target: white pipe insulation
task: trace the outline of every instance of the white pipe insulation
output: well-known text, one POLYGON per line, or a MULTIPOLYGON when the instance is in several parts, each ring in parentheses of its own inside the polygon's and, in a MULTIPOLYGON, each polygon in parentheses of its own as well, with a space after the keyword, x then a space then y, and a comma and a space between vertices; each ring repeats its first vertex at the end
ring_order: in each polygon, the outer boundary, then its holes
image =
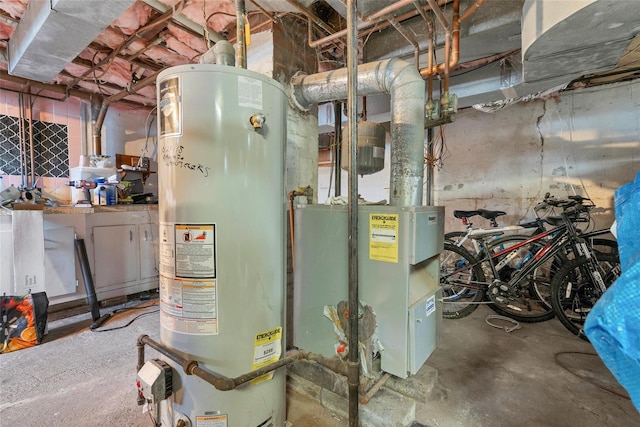
MULTIPOLYGON (((358 78, 357 91, 358 96, 385 93, 391 94, 391 160, 390 183, 390 204, 394 206, 422 206, 424 166, 424 129, 425 83, 414 65, 402 60, 393 58, 358 66, 357 71, 358 78)), ((299 108, 305 111, 309 110, 313 104, 347 98, 347 68, 311 75, 299 74, 292 78, 292 102, 299 108)))

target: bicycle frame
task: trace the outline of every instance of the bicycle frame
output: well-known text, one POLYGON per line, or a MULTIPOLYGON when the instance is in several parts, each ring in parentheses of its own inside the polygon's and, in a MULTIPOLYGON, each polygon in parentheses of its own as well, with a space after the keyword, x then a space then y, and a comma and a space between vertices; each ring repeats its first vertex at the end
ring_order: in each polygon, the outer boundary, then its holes
MULTIPOLYGON (((583 236, 579 235, 566 215, 562 214, 564 223, 534 236, 526 240, 490 255, 485 241, 480 237, 473 240, 479 240, 479 245, 484 256, 471 264, 452 272, 448 276, 456 274, 468 268, 473 268, 488 261, 494 278, 499 277, 498 272, 516 256, 518 249, 531 243, 539 241, 549 236, 553 236, 530 260, 526 262, 506 284, 509 289, 513 289, 529 274, 564 249, 569 242, 578 255, 584 256, 590 259, 594 259, 595 255, 584 242, 583 236), (503 255, 507 255, 504 259, 494 262, 503 255)), ((602 279, 597 273, 597 269, 590 269, 589 275, 599 287, 606 288, 602 279)), ((485 230, 484 237, 491 236, 490 230, 485 230)), ((471 288, 470 283, 466 281, 465 286, 471 288)), ((488 281, 481 284, 488 286, 488 281)), ((481 282, 476 282, 478 286, 481 282)), ((475 289, 484 289, 478 287, 475 289)))

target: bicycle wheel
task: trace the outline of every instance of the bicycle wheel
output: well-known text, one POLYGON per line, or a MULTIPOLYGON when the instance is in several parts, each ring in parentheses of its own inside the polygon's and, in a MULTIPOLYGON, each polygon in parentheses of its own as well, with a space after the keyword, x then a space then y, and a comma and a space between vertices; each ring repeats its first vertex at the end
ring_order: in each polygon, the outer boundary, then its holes
MULTIPOLYGON (((604 292, 591 280, 589 272, 591 260, 584 258, 579 258, 570 262, 557 272, 551 283, 551 300, 556 316, 569 331, 583 339, 588 341, 583 329, 585 320, 594 305, 604 292)), ((611 254, 598 254, 598 270, 607 288, 620 276, 621 272, 619 258, 611 254)))
POLYGON ((467 250, 452 243, 444 241, 444 249, 440 255, 440 284, 443 290, 442 306, 443 318, 458 319, 469 315, 478 307, 477 303, 483 299, 484 291, 486 285, 482 268, 476 264, 476 260, 467 250))
MULTIPOLYGON (((555 316, 551 303, 551 297, 550 286, 552 277, 564 263, 561 255, 557 255, 538 266, 526 276, 522 278, 508 294, 503 293, 504 298, 494 298, 489 307, 497 313, 525 323, 535 323, 549 320, 555 316)), ((536 253, 544 247, 544 242, 533 241, 517 249, 517 253, 507 252, 494 260, 495 265, 500 268, 495 283, 500 284, 507 284, 515 274, 529 262, 535 262, 534 258, 536 253), (513 258, 501 266, 501 260, 511 256, 513 258)), ((530 239, 530 236, 515 235, 504 237, 493 242, 489 246, 489 250, 493 253, 499 252, 530 239)))

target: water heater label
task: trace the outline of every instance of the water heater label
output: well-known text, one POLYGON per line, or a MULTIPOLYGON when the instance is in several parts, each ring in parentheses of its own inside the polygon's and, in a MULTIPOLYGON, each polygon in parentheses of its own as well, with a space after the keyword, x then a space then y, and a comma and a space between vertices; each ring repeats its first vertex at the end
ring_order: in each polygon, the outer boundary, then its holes
POLYGON ((159 132, 161 137, 178 136, 182 135, 182 113, 181 82, 179 76, 174 76, 160 82, 159 91, 159 101, 158 106, 160 113, 160 128, 159 132))
MULTIPOLYGON (((260 332, 255 336, 254 343, 254 355, 252 367, 252 371, 279 360, 282 353, 282 346, 281 342, 282 332, 282 327, 278 327, 273 329, 260 332)), ((254 384, 273 378, 273 371, 251 381, 254 384)))
POLYGON ((216 278, 216 224, 175 224, 175 276, 185 278, 216 278))
POLYGON ((370 219, 369 228, 370 232, 369 245, 369 259, 374 260, 398 263, 398 233, 399 229, 398 222, 398 214, 370 214, 370 219))
POLYGON ((160 295, 161 323, 166 329, 187 334, 200 335, 218 335, 217 290, 216 280, 187 280, 179 278, 173 278, 160 275, 159 281, 160 295))
POLYGON ((159 269, 160 273, 169 276, 175 276, 175 240, 174 225, 161 222, 159 226, 160 237, 159 242, 159 269))
POLYGON ((263 94, 262 81, 257 79, 242 76, 238 76, 238 105, 242 107, 247 107, 254 108, 259 110, 263 110, 263 94))
POLYGON ((196 427, 227 427, 228 423, 227 415, 216 415, 212 416, 196 416, 196 427))

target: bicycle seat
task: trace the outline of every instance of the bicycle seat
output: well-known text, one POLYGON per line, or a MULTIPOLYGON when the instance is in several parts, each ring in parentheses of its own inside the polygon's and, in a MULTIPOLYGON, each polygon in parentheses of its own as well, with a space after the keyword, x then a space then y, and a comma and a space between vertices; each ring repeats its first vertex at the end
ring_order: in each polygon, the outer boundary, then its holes
POLYGON ((531 221, 527 221, 519 222, 518 225, 523 228, 535 228, 539 227, 539 220, 529 220, 531 221))
POLYGON ((461 219, 464 218, 468 218, 479 214, 479 210, 468 211, 458 210, 454 210, 453 215, 454 213, 454 217, 461 219))
POLYGON ((500 216, 506 215, 506 212, 500 211, 493 211, 482 209, 478 209, 477 212, 479 215, 486 219, 492 220, 500 216))

